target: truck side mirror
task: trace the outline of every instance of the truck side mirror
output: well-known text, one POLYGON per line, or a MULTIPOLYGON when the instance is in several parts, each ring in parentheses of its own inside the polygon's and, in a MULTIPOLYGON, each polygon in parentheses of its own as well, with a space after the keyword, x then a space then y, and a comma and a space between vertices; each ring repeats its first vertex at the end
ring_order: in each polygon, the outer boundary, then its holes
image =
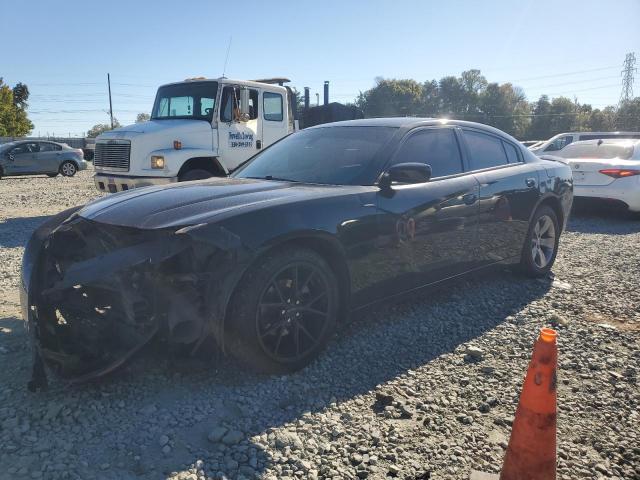
POLYGON ((243 87, 240 91, 240 121, 245 122, 249 120, 250 118, 249 94, 249 90, 243 87))

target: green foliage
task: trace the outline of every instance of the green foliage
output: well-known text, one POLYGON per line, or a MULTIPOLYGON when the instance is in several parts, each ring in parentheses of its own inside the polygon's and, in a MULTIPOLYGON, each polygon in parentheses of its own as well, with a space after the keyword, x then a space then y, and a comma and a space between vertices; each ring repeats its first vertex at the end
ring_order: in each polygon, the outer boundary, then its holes
POLYGON ((616 112, 615 107, 607 107, 601 110, 565 97, 556 97, 552 101, 545 95, 533 102, 528 102, 522 89, 509 83, 489 83, 479 70, 469 70, 461 73, 460 77, 449 76, 421 83, 408 79, 376 79, 376 85, 371 89, 360 93, 355 104, 364 111, 366 117, 400 116, 445 117, 480 122, 494 126, 520 139, 547 139, 560 132, 577 131, 640 130, 640 97, 626 103, 616 112))
MULTIPOLYGON (((106 131, 112 130, 111 125, 109 124, 95 124, 87 133, 87 137, 94 138, 106 131)), ((114 128, 122 127, 121 126, 117 119, 114 116, 114 128)))
POLYGON ((33 124, 28 118, 26 111, 27 101, 29 94, 27 86, 19 82, 13 89, 4 83, 0 76, 0 136, 24 136, 30 133, 33 128, 33 124))
POLYGON ((420 111, 422 94, 422 86, 413 80, 396 80, 376 79, 377 83, 374 88, 364 93, 361 93, 356 102, 356 105, 363 109, 366 117, 408 116, 413 115, 420 111))
POLYGON ((136 118, 135 123, 142 123, 150 120, 150 114, 146 113, 139 113, 136 118))
POLYGON ((616 129, 621 130, 636 131, 640 130, 640 96, 628 101, 621 105, 616 114, 615 121, 616 129))

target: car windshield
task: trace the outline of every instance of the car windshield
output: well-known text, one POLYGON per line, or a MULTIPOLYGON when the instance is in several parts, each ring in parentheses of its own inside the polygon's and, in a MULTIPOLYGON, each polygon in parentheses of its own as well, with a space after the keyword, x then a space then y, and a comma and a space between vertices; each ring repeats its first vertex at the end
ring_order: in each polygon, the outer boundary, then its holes
POLYGON ((218 86, 217 82, 211 81, 209 82, 188 82, 164 86, 159 88, 156 97, 151 117, 152 120, 175 119, 197 119, 210 121, 212 120, 218 86))
POLYGON ((288 180, 298 182, 343 185, 369 184, 376 178, 376 155, 395 133, 396 127, 362 127, 336 126, 304 130, 287 137, 256 156, 233 176, 240 178, 258 178, 288 180))
POLYGON ((569 145, 555 155, 565 158, 603 159, 612 159, 616 158, 623 159, 629 159, 633 154, 633 146, 631 145, 608 144, 604 143, 599 145, 596 143, 591 143, 589 144, 573 144, 569 145))

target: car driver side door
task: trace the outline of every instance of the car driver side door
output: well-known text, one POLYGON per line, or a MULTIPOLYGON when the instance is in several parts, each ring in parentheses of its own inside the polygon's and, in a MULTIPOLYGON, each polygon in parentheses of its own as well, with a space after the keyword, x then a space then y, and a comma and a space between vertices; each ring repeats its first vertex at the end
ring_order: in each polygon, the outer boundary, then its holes
POLYGON ((380 261, 387 274, 387 280, 379 286, 379 297, 391 295, 445 279, 474 268, 474 255, 478 207, 479 185, 474 176, 465 172, 457 129, 451 126, 416 128, 405 136, 392 159, 391 164, 414 162, 430 165, 432 173, 429 181, 416 184, 392 184, 390 188, 380 190, 377 199, 380 239, 384 261, 380 261))
POLYGON ((35 169, 35 154, 39 150, 37 142, 26 142, 18 145, 11 150, 7 167, 7 172, 15 175, 31 173, 34 173, 35 169))

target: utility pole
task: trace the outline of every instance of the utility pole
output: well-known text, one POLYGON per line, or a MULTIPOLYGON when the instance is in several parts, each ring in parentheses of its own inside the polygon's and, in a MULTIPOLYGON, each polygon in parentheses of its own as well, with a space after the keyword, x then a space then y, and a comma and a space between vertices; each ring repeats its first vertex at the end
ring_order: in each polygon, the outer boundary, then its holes
POLYGON ((627 54, 623 64, 622 77, 622 88, 619 106, 621 106, 625 103, 633 98, 633 90, 634 76, 637 71, 635 67, 636 58, 634 52, 627 54))
POLYGON ((108 86, 109 100, 110 110, 109 108, 110 115, 111 129, 115 128, 114 127, 113 117, 112 102, 111 94, 110 81, 110 75, 109 73, 107 74, 108 80, 108 86))

